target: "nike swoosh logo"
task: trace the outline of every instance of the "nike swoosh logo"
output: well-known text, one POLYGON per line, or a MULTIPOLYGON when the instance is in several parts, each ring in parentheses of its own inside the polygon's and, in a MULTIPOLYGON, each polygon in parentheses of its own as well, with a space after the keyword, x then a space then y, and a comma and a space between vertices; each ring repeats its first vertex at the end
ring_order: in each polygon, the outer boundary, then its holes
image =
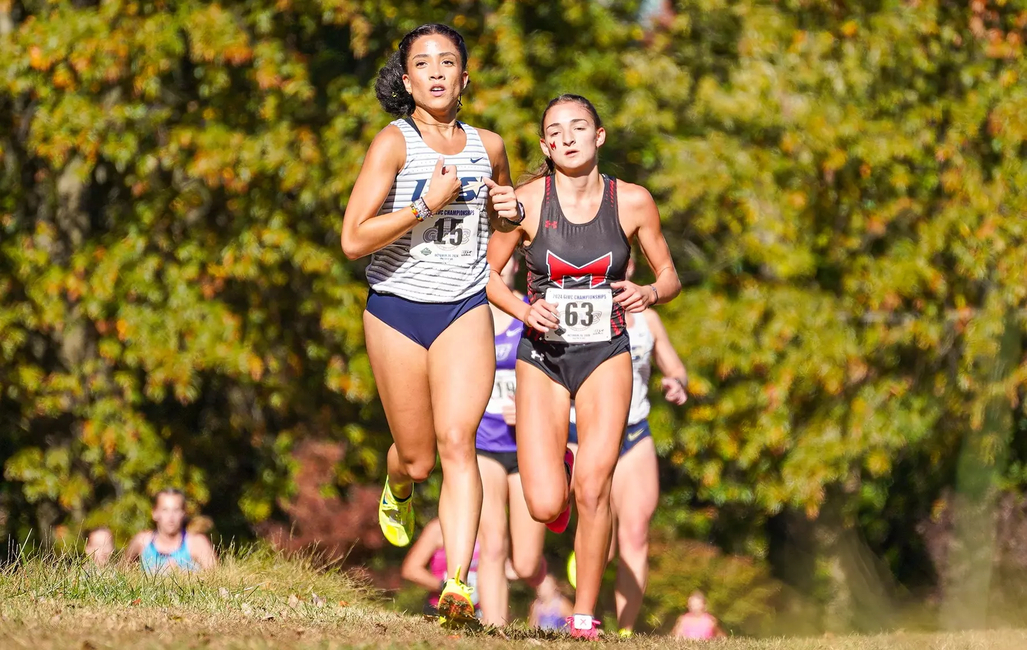
POLYGON ((639 429, 635 431, 628 433, 627 438, 629 442, 633 442, 639 438, 643 434, 644 429, 639 429))
POLYGON ((481 157, 477 158, 470 158, 470 160, 471 164, 475 164, 479 162, 484 159, 484 157, 481 157))

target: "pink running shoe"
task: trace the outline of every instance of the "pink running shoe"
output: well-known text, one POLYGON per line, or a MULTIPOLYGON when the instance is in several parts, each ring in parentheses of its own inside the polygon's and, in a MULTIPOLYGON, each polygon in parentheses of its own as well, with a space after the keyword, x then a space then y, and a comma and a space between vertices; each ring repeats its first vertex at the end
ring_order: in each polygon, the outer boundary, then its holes
MULTIPOLYGON (((555 520, 546 524, 551 531, 557 534, 563 533, 566 529, 569 523, 570 518, 571 500, 569 497, 566 507, 555 520)), ((565 452, 564 462, 569 487, 570 486, 574 461, 574 454, 569 448, 565 452)))
POLYGON ((588 640, 598 640, 599 636, 598 628, 601 623, 590 615, 575 614, 566 619, 570 632, 570 637, 588 640))

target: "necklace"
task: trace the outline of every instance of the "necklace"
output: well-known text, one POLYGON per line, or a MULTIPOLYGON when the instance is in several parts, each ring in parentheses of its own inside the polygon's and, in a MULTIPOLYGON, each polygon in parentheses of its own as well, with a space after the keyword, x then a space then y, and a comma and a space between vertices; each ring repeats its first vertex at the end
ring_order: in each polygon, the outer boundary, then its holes
POLYGON ((433 126, 439 128, 444 128, 455 129, 459 127, 459 124, 455 122, 452 124, 446 124, 438 122, 430 122, 422 120, 411 115, 411 118, 415 121, 423 125, 428 126, 433 126))

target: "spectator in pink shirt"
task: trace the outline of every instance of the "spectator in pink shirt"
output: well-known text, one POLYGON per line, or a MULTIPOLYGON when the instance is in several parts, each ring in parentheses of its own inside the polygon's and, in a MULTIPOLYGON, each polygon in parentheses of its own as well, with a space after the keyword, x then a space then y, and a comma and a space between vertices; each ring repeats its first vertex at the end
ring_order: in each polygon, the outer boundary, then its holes
POLYGON ((706 640, 726 636, 719 626, 717 619, 706 611, 707 604, 705 596, 701 591, 695 590, 688 599, 688 611, 679 617, 672 633, 673 638, 700 640, 706 640))

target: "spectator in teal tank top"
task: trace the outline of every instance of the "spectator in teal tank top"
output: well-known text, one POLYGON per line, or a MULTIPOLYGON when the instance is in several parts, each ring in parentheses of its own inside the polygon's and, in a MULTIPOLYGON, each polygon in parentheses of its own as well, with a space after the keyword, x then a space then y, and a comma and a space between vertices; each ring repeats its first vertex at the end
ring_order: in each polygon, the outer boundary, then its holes
POLYGON ((154 498, 152 517, 156 530, 139 532, 131 541, 126 551, 126 557, 129 562, 139 559, 142 570, 151 575, 177 570, 191 572, 211 568, 216 564, 216 557, 212 544, 205 535, 187 532, 186 527, 187 520, 185 495, 180 490, 168 488, 160 491, 154 498))

